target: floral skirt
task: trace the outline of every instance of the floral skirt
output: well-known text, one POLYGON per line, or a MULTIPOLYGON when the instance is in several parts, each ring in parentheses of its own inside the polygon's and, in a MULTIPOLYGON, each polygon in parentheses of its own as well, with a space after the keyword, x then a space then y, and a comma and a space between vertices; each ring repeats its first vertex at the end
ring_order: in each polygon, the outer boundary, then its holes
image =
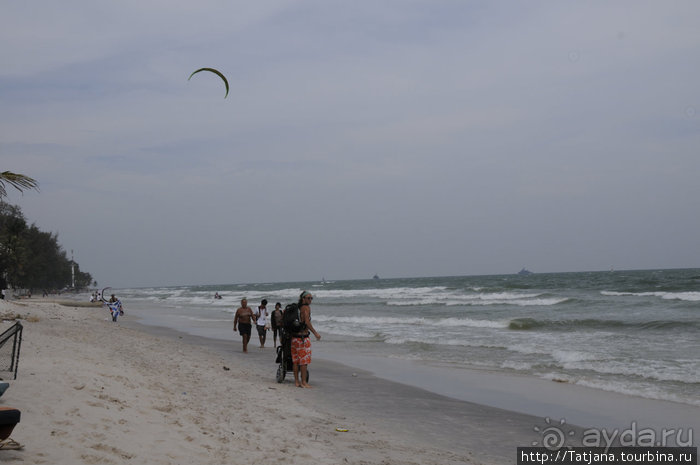
POLYGON ((291 347, 292 363, 300 365, 309 365, 311 362, 311 341, 309 337, 301 338, 293 337, 291 340, 291 347))

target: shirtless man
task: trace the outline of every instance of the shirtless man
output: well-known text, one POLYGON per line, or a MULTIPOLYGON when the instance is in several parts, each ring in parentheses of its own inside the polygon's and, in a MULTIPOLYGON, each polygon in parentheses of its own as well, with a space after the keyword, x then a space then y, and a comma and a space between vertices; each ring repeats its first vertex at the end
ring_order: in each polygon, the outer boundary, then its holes
POLYGON ((243 298, 241 301, 241 306, 237 310, 234 319, 233 331, 236 332, 237 328, 242 338, 243 350, 244 354, 248 352, 247 348, 251 335, 252 323, 255 319, 255 316, 252 310, 247 304, 247 299, 243 298))

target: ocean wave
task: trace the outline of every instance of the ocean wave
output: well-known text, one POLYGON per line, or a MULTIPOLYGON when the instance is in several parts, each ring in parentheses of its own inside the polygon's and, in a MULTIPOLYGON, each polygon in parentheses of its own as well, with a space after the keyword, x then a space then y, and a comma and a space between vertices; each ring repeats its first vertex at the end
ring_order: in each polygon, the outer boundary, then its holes
POLYGON ((670 320, 658 320, 635 322, 628 322, 617 320, 583 319, 563 320, 542 320, 531 318, 516 318, 510 320, 508 324, 508 329, 513 330, 521 330, 546 329, 556 330, 593 329, 603 329, 626 328, 645 330, 654 330, 695 327, 700 329, 700 322, 694 321, 670 320))
POLYGON ((502 368, 520 371, 530 372, 534 366, 534 364, 529 362, 507 360, 502 362, 500 366, 502 368))
MULTIPOLYGON (((546 379, 559 380, 581 384, 587 384, 578 380, 596 378, 601 379, 613 379, 621 376, 626 379, 624 386, 629 386, 646 384, 671 383, 687 388, 700 384, 700 379, 698 375, 697 364, 693 361, 682 366, 673 367, 650 360, 638 360, 633 362, 614 360, 598 360, 591 354, 573 351, 564 351, 550 354, 555 359, 553 364, 542 364, 542 361, 527 361, 507 360, 501 363, 499 367, 530 373, 546 379), (552 369, 562 372, 539 372, 539 367, 548 366, 552 369)), ((548 355, 543 351, 533 349, 520 348, 517 352, 535 355, 548 355)), ((623 387, 623 383, 615 383, 617 387, 616 391, 623 387)), ((659 388, 659 393, 665 390, 659 388)))
POLYGON ((609 375, 621 375, 627 377, 635 377, 648 380, 680 383, 687 384, 700 384, 700 373, 698 370, 697 362, 691 362, 680 365, 671 365, 652 360, 636 360, 633 362, 617 360, 582 360, 577 362, 573 361, 562 364, 562 367, 568 370, 583 370, 600 374, 609 375))
POLYGON ((593 354, 585 352, 578 351, 564 350, 553 350, 550 354, 555 361, 560 364, 564 365, 581 362, 594 360, 596 358, 593 354))
POLYGON ((486 297, 462 297, 458 299, 453 296, 440 299, 429 299, 409 301, 403 300, 388 301, 387 306, 417 306, 434 305, 457 306, 479 306, 508 305, 525 307, 526 306, 551 306, 561 304, 569 301, 569 298, 561 298, 555 297, 538 299, 525 297, 521 296, 513 296, 508 298, 486 297))
POLYGON ((531 371, 538 366, 547 366, 565 370, 571 376, 585 376, 586 372, 601 375, 625 376, 631 379, 636 378, 640 380, 680 383, 687 385, 700 384, 700 367, 697 360, 687 360, 680 362, 665 362, 657 360, 637 360, 605 359, 600 356, 589 352, 570 350, 553 350, 541 346, 522 344, 513 344, 507 348, 511 351, 530 356, 538 356, 537 361, 507 361, 502 363, 504 367, 531 371), (550 361, 545 360, 548 356, 550 361))
POLYGON ((663 389, 652 385, 640 385, 623 382, 608 381, 597 379, 577 379, 573 382, 579 385, 601 390, 642 397, 650 399, 661 400, 683 403, 696 406, 700 406, 700 400, 693 396, 686 396, 670 393, 663 389))
POLYGON ((337 336, 346 336, 355 339, 357 338, 370 341, 383 342, 385 341, 385 336, 376 332, 374 328, 361 328, 345 326, 336 326, 327 326, 323 328, 323 332, 337 336))
POLYGON ((233 321, 230 319, 218 319, 198 317, 189 315, 178 315, 177 318, 184 319, 190 321, 196 322, 215 323, 220 323, 224 322, 226 323, 230 323, 233 321))
POLYGON ((420 297, 438 293, 444 293, 448 288, 444 286, 433 286, 429 287, 402 287, 380 288, 358 289, 347 290, 341 289, 320 289, 315 292, 317 297, 322 298, 340 298, 345 299, 357 297, 368 297, 380 299, 420 297))
POLYGON ((607 291, 600 291, 601 295, 608 296, 622 296, 645 297, 657 297, 666 300, 675 300, 695 302, 700 302, 700 292, 686 291, 688 292, 629 292, 607 291))
MULTIPOLYGON (((382 304, 390 306, 425 306, 430 305, 449 306, 489 306, 498 305, 521 306, 549 306, 556 305, 569 301, 569 297, 555 296, 540 292, 505 291, 501 290, 484 291, 482 287, 473 287, 466 289, 457 289, 444 286, 425 286, 421 287, 400 287, 357 289, 338 289, 314 288, 313 292, 317 302, 335 306, 345 305, 351 302, 353 305, 364 304, 382 304)), ((237 306, 240 300, 245 297, 251 303, 256 303, 265 298, 270 302, 281 301, 283 305, 296 300, 300 292, 300 288, 286 288, 266 290, 256 289, 220 289, 216 291, 222 296, 222 300, 214 300, 212 289, 197 289, 185 288, 157 288, 142 290, 126 294, 133 300, 156 302, 174 302, 178 304, 200 306, 210 305, 219 306, 237 306)))
POLYGON ((383 317, 363 316, 344 316, 316 315, 313 320, 325 323, 338 323, 346 325, 366 326, 379 327, 383 326, 414 325, 436 327, 452 327, 456 326, 486 328, 508 328, 508 321, 488 320, 479 320, 475 319, 451 317, 443 318, 403 317, 395 317, 387 316, 383 317))
POLYGON ((473 343, 462 338, 448 338, 444 337, 437 339, 428 335, 424 336, 420 336, 416 335, 412 336, 393 336, 386 336, 383 342, 388 344, 397 345, 410 345, 415 350, 429 350, 435 346, 471 347, 482 347, 479 345, 473 343))

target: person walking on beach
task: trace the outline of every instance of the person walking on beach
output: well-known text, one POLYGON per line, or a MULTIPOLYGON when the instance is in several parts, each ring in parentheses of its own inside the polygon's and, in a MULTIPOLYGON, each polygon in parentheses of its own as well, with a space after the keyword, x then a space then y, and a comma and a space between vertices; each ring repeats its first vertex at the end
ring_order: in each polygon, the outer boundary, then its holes
POLYGON ((255 316, 252 310, 247 304, 247 299, 244 297, 241 301, 241 306, 237 310, 234 319, 233 331, 236 332, 237 328, 242 338, 243 350, 244 354, 248 352, 247 348, 251 335, 252 325, 251 320, 255 320, 255 316))
POLYGON ((320 335, 314 328, 311 322, 310 309, 310 305, 313 299, 312 294, 307 291, 303 291, 300 296, 298 304, 300 315, 299 319, 301 324, 298 332, 291 335, 291 351, 295 384, 297 387, 312 388, 307 382, 307 374, 308 366, 311 362, 311 342, 309 336, 309 332, 313 333, 317 340, 321 339, 320 335))
POLYGON ((283 326, 283 313, 281 307, 281 303, 277 302, 275 305, 275 310, 271 314, 271 329, 273 333, 273 337, 274 347, 277 347, 277 340, 278 334, 280 337, 280 344, 281 342, 281 334, 280 332, 283 326))
POLYGON ((255 314, 256 326, 260 342, 260 349, 264 348, 265 342, 266 341, 267 323, 268 312, 266 307, 267 303, 267 299, 263 299, 255 314))
POLYGON ((123 306, 120 300, 116 299, 106 304, 108 306, 110 313, 113 322, 117 322, 118 316, 124 315, 123 306))

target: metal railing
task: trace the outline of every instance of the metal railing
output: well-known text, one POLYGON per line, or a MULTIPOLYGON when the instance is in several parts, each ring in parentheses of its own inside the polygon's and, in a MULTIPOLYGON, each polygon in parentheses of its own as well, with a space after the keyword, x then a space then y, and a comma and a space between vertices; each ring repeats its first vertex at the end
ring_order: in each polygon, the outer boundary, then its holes
POLYGON ((17 322, 1 334, 0 335, 0 372, 8 372, 13 373, 13 379, 16 379, 19 359, 23 327, 20 322, 17 322))

